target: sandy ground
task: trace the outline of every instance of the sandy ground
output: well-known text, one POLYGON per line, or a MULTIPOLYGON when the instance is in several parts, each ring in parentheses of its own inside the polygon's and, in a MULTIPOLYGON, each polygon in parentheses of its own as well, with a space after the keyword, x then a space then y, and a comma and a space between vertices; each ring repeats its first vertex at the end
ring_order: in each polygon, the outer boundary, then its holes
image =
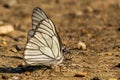
POLYGON ((120 80, 120 0, 0 0, 0 24, 4 25, 7 24, 11 25, 14 27, 14 31, 4 34, 0 34, 0 80, 120 80), (65 57, 63 64, 63 65, 60 72, 60 69, 57 69, 57 71, 53 71, 53 69, 49 69, 45 70, 46 69, 42 66, 24 66, 23 53, 26 41, 27 41, 27 33, 30 28, 31 30, 32 25, 31 18, 32 11, 34 7, 39 7, 43 9, 52 20, 56 26, 58 32, 61 38, 63 46, 66 48, 65 57), (78 49, 78 45, 77 45, 79 41, 81 41, 85 43, 87 47, 88 48, 84 50, 82 49, 78 49))

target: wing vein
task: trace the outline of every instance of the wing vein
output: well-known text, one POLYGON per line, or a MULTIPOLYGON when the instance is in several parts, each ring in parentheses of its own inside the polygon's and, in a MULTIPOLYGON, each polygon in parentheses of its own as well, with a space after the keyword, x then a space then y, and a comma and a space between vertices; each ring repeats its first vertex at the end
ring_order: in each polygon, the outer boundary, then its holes
MULTIPOLYGON (((41 23, 42 25, 46 26, 51 30, 52 30, 48 25, 41 23)), ((46 20, 45 21, 48 23, 46 20)))
POLYGON ((43 52, 39 49, 41 53, 48 57, 52 58, 53 60, 54 58, 48 55, 44 54, 44 52, 43 52))
MULTIPOLYGON (((36 36, 33 37, 39 41, 39 42, 45 46, 47 46, 37 38, 36 37, 36 36)), ((42 35, 42 34, 41 33, 41 35, 42 35)), ((40 46, 39 45, 39 47, 40 47, 40 46)))
MULTIPOLYGON (((41 27, 37 27, 44 30, 45 30, 51 34, 52 36, 52 33, 46 29, 45 29, 41 27)), ((42 33, 44 33, 43 31, 42 33)))

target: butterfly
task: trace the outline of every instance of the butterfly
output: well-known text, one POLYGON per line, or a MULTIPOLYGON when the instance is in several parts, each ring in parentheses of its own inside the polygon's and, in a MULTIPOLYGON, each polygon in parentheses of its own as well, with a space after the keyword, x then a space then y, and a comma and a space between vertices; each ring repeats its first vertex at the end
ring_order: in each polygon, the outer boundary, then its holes
POLYGON ((64 56, 62 51, 62 47, 60 38, 53 23, 49 17, 48 19, 48 17, 43 10, 38 7, 37 7, 33 9, 32 18, 32 28, 28 33, 28 37, 26 45, 24 52, 24 58, 25 62, 29 65, 58 65, 63 62, 64 56))

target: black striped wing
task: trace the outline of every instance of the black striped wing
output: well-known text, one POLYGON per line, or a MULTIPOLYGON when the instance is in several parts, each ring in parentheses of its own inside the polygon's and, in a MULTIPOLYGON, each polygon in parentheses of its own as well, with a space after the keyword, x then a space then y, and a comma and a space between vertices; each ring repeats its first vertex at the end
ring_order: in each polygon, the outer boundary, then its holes
POLYGON ((62 62, 63 58, 62 50, 61 49, 61 40, 60 42, 59 35, 57 33, 53 23, 52 22, 40 8, 36 8, 33 10, 32 21, 32 28, 28 33, 28 41, 26 45, 26 48, 24 52, 24 58, 27 64, 32 65, 43 65, 54 64, 58 64, 62 62))

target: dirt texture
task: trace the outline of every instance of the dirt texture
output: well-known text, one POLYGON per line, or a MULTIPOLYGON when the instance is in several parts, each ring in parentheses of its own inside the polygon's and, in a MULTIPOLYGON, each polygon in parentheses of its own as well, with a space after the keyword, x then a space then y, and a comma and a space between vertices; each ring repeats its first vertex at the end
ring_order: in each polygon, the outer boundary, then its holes
POLYGON ((4 34, 0 34, 0 80, 120 80, 120 0, 0 0, 0 26, 8 24, 13 26, 14 30, 11 32, 4 34), (27 33, 32 27, 32 22, 31 17, 33 8, 36 8, 34 7, 39 7, 43 9, 46 13, 52 20, 53 21, 60 36, 62 43, 62 44, 65 49, 65 58, 61 67, 58 67, 55 71, 52 69, 42 66, 26 66, 25 62, 23 59, 24 50, 27 39, 27 33), (80 49, 79 41, 82 41, 86 46, 86 48, 80 49))

